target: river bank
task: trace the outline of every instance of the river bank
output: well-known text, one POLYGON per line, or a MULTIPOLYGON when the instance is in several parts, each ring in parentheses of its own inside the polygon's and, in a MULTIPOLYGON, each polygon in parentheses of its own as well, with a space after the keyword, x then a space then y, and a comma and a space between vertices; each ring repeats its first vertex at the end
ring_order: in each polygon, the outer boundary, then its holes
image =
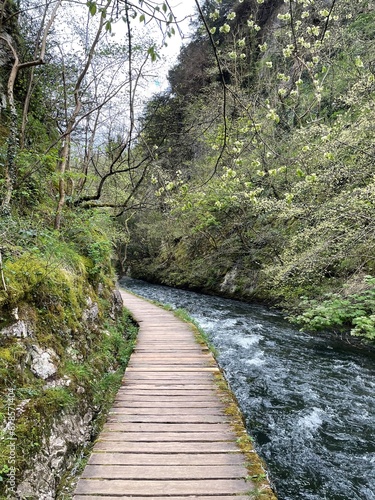
MULTIPOLYGON (((202 294, 209 296, 239 301, 250 304, 254 304, 271 309, 288 321, 296 319, 294 313, 300 312, 294 306, 290 309, 278 305, 277 301, 273 300, 269 297, 258 296, 254 290, 247 291, 242 288, 238 287, 236 283, 237 275, 229 273, 222 281, 214 284, 196 285, 189 285, 185 283, 181 285, 176 285, 172 282, 167 284, 161 275, 161 280, 155 275, 145 277, 138 270, 132 278, 142 280, 155 285, 159 285, 202 294)), ((317 331, 309 331, 306 327, 302 330, 333 343, 337 343, 342 348, 354 349, 361 352, 375 355, 375 342, 360 337, 352 336, 349 325, 345 328, 338 330, 328 328, 317 331)), ((303 328, 301 323, 295 322, 295 328, 303 328)), ((127 280, 127 275, 121 277, 121 280, 127 280)))

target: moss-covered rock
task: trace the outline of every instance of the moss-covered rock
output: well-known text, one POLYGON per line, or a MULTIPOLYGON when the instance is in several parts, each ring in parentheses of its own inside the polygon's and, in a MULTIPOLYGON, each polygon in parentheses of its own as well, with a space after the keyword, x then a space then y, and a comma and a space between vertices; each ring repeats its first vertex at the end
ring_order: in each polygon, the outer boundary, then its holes
POLYGON ((35 230, 31 220, 10 220, 9 226, 0 226, 6 237, 2 252, 0 289, 0 389, 2 396, 0 403, 0 497, 51 499, 55 497, 61 479, 82 449, 95 436, 102 415, 117 390, 132 347, 135 330, 129 316, 123 313, 123 305, 115 288, 115 277, 111 262, 111 241, 99 222, 89 218, 77 220, 59 233, 47 229, 35 230))

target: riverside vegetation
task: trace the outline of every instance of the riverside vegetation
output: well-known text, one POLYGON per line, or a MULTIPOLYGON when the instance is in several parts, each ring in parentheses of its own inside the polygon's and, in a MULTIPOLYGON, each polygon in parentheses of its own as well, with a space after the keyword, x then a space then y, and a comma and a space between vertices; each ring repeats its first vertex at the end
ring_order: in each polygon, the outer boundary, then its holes
POLYGON ((331 330, 341 334, 346 332, 370 342, 375 339, 374 292, 374 170, 373 162, 374 102, 375 81, 373 56, 375 28, 374 3, 369 1, 291 1, 205 2, 203 9, 206 25, 198 21, 193 40, 183 48, 177 65, 169 73, 170 91, 156 96, 149 103, 143 120, 148 123, 147 138, 157 144, 157 137, 165 135, 152 176, 154 206, 128 216, 128 228, 131 235, 128 254, 132 275, 161 283, 277 305, 302 326, 311 330, 331 330))
MULTIPOLYGON (((17 480, 28 494, 27 473, 31 457, 43 457, 42 448, 65 431, 55 431, 69 414, 88 421, 104 404, 102 398, 125 363, 134 329, 128 318, 118 324, 113 303, 114 269, 165 284, 222 294, 250 301, 263 301, 282 308, 305 328, 349 332, 370 344, 375 339, 374 244, 374 67, 375 11, 373 1, 325 0, 208 0, 198 4, 192 40, 182 48, 177 65, 169 71, 169 89, 150 98, 142 113, 138 107, 140 85, 158 63, 159 43, 151 38, 149 24, 155 21, 168 41, 179 29, 167 3, 115 1, 72 2, 0 1, 0 209, 0 365, 2 389, 16 389, 16 435, 22 455, 17 461, 17 480)), ((49 491, 56 490, 61 467, 76 438, 64 443, 53 464, 41 461, 49 471, 49 491)), ((10 472, 3 440, 0 488, 2 495, 10 472)), ((6 400, 0 410, 2 437, 6 431, 6 400)))

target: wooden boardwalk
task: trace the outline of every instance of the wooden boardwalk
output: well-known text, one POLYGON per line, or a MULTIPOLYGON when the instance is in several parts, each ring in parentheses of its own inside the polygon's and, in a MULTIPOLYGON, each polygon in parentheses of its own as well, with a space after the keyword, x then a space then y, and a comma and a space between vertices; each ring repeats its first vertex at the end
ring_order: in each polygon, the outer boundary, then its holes
POLYGON ((140 326, 136 348, 131 357, 122 385, 104 428, 95 445, 91 456, 77 485, 73 500, 153 499, 185 500, 193 498, 203 500, 246 500, 253 483, 245 481, 247 471, 244 465, 245 460, 236 443, 236 436, 231 428, 215 387, 213 373, 219 370, 210 352, 196 343, 193 332, 188 325, 168 312, 128 293, 122 291, 125 306, 129 309, 140 326))

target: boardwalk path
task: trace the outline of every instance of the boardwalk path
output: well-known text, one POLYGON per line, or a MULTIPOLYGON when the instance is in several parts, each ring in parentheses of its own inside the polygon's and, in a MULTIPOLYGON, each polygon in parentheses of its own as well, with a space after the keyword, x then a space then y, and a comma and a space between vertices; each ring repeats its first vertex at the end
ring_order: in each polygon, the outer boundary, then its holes
POLYGON ((120 390, 108 419, 76 488, 74 500, 96 500, 169 498, 169 500, 181 500, 195 498, 202 500, 241 500, 250 499, 247 495, 252 485, 244 480, 247 474, 244 464, 245 460, 236 443, 236 436, 232 431, 215 387, 212 374, 218 370, 211 354, 196 343, 193 333, 189 326, 171 313, 153 305, 126 292, 122 292, 124 303, 140 325, 136 349, 132 355, 120 390))

